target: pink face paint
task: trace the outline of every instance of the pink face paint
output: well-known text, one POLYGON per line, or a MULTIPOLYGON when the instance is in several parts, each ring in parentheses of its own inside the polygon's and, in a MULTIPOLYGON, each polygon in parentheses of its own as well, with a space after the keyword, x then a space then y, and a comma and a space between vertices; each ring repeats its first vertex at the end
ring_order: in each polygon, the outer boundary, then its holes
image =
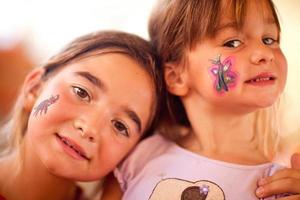
POLYGON ((36 116, 39 114, 42 115, 43 113, 46 114, 49 106, 53 104, 59 99, 59 95, 55 95, 57 96, 52 96, 49 98, 41 102, 38 106, 34 108, 34 112, 33 115, 36 116))
POLYGON ((232 70, 234 64, 234 60, 233 57, 230 56, 226 58, 222 63, 221 60, 221 55, 218 55, 218 57, 216 59, 212 60, 213 65, 210 69, 211 74, 212 73, 215 80, 214 81, 214 88, 218 93, 222 93, 227 92, 235 86, 237 82, 238 76, 237 78, 237 73, 232 70))

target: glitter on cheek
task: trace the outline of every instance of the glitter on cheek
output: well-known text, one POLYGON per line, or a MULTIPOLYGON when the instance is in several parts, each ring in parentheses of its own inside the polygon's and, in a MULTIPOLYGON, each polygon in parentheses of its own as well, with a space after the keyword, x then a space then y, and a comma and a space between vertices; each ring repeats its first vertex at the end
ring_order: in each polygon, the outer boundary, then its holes
POLYGON ((43 115, 41 114, 46 114, 48 110, 48 107, 55 103, 59 98, 59 95, 55 95, 55 96, 52 95, 51 97, 45 100, 40 103, 39 104, 38 106, 34 108, 34 111, 33 116, 35 116, 35 118, 38 114, 43 115))
POLYGON ((225 92, 229 92, 229 90, 232 90, 237 84, 238 80, 238 76, 237 72, 233 71, 234 61, 234 57, 230 56, 223 60, 223 63, 221 60, 221 55, 218 55, 216 59, 211 60, 213 65, 209 70, 212 75, 214 82, 214 86, 215 92, 216 90, 218 94, 224 94, 225 92))

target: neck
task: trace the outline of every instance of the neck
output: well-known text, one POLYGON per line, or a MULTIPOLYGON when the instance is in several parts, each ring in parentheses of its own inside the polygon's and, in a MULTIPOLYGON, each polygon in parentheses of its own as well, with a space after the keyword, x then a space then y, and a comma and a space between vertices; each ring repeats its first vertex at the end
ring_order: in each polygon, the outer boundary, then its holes
MULTIPOLYGON (((47 200, 54 199, 61 200, 72 199, 76 189, 75 183, 59 177, 55 176, 49 172, 41 163, 38 159, 33 156, 23 156, 16 152, 11 155, 1 160, 0 165, 0 193, 8 199, 21 200, 35 200, 42 199, 47 200)), ((24 151, 22 154, 26 155, 24 151)))
POLYGON ((254 132, 253 127, 254 120, 253 120, 252 116, 235 117, 235 118, 231 117, 221 116, 209 116, 206 114, 197 117, 197 119, 192 119, 191 121, 193 133, 199 140, 199 142, 204 150, 208 150, 216 151, 221 150, 229 145, 245 143, 246 144, 253 144, 257 142, 257 138, 254 132))
POLYGON ((179 142, 179 145, 192 151, 208 157, 214 159, 241 164, 259 164, 269 161, 263 154, 262 151, 259 147, 259 143, 257 135, 255 132, 255 126, 254 113, 234 113, 229 110, 226 112, 225 108, 221 113, 220 108, 210 108, 206 105, 201 107, 193 105, 185 104, 185 107, 187 111, 189 120, 191 124, 191 133, 185 138, 179 142))

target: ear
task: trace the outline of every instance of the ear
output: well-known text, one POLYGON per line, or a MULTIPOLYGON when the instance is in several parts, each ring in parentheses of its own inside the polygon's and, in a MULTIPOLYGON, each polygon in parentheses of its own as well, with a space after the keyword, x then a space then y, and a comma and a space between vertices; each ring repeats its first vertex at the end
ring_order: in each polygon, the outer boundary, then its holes
POLYGON ((185 68, 181 63, 180 65, 172 63, 166 63, 164 67, 164 77, 168 91, 173 94, 177 96, 184 96, 188 93, 189 89, 186 66, 185 68))
POLYGON ((38 67, 32 71, 26 76, 23 86, 24 99, 24 103, 23 105, 25 110, 29 112, 31 112, 33 106, 40 92, 42 86, 43 80, 42 82, 42 77, 44 73, 44 69, 42 67, 38 67))

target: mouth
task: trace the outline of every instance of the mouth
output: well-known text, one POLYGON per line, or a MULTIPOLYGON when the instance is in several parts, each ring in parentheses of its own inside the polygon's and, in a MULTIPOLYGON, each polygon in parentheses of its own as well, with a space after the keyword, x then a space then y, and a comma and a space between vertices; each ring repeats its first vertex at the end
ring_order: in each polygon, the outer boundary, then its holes
POLYGON ((62 136, 57 133, 55 134, 57 139, 62 146, 63 150, 69 155, 74 158, 78 160, 86 160, 90 161, 90 158, 88 158, 85 152, 81 146, 77 144, 69 138, 62 136))
POLYGON ((276 77, 273 75, 269 73, 262 73, 252 78, 245 81, 246 84, 257 85, 261 86, 268 85, 275 83, 276 77))

